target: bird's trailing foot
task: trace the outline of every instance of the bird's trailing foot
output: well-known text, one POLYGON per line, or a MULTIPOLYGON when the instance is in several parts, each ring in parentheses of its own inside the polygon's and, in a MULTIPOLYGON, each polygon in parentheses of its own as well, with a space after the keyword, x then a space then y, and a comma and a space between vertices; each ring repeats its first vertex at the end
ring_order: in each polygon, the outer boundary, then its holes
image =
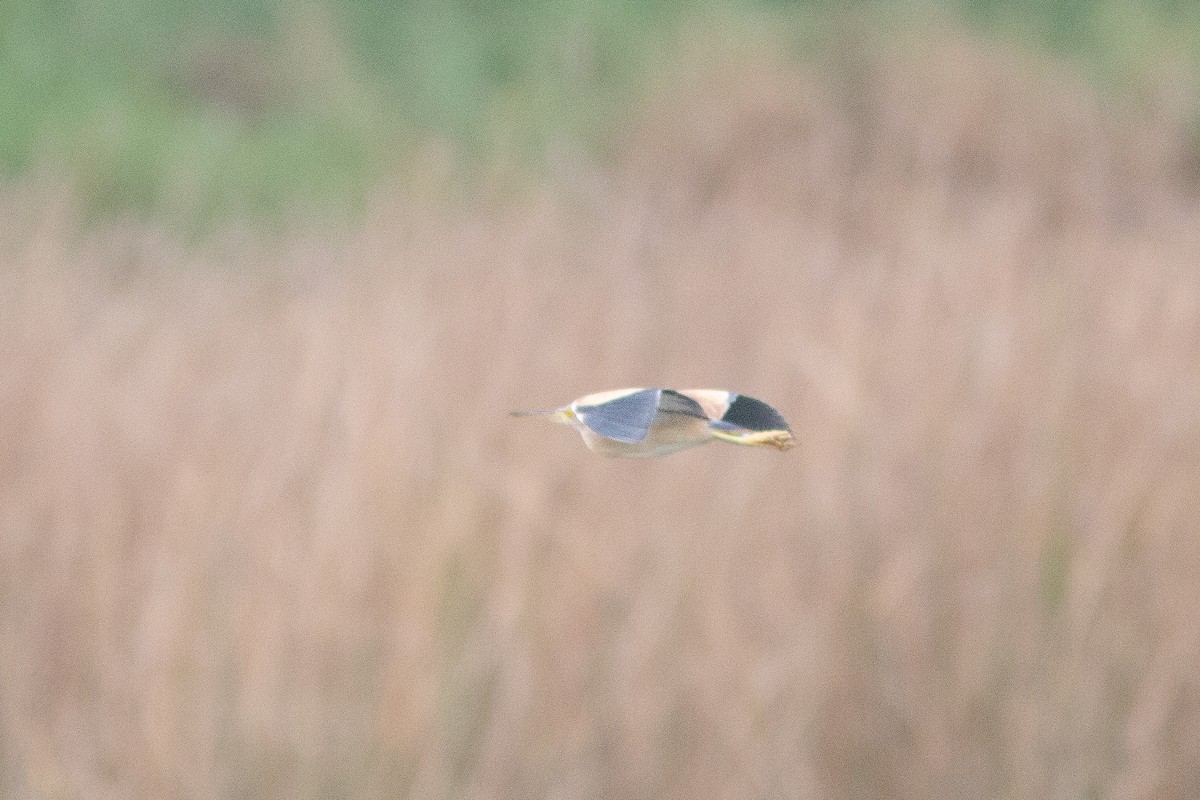
POLYGON ((781 430, 758 431, 741 433, 731 433, 713 430, 712 435, 717 438, 735 444, 746 446, 770 447, 783 451, 793 447, 795 443, 794 436, 789 431, 781 430))

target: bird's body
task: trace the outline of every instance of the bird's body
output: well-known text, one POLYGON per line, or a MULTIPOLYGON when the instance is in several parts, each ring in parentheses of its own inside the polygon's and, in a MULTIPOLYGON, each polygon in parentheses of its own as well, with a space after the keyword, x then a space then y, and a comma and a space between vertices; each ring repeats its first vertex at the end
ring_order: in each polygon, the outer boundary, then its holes
POLYGON ((658 388, 630 388, 586 395, 561 408, 547 411, 512 412, 517 415, 543 414, 577 429, 590 449, 605 456, 638 458, 666 455, 716 440, 751 446, 762 446, 785 450, 795 444, 790 428, 781 415, 766 403, 737 393, 721 390, 677 390, 658 388))

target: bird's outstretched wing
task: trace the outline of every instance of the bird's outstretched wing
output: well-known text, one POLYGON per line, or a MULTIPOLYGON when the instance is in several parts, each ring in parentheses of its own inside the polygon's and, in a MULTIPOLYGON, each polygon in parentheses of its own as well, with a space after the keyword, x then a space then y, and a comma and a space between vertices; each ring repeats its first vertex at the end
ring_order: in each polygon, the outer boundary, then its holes
POLYGON ((683 414, 705 420, 709 419, 700 404, 693 399, 675 390, 669 389, 661 389, 658 404, 658 410, 662 412, 683 414))
POLYGON ((780 413, 765 402, 743 395, 735 394, 728 408, 720 420, 714 423, 714 427, 726 429, 735 428, 752 431, 791 431, 790 427, 780 413))
POLYGON ((575 411, 581 421, 594 432, 607 438, 626 443, 635 444, 644 440, 658 410, 660 389, 643 389, 596 405, 576 407, 575 411))

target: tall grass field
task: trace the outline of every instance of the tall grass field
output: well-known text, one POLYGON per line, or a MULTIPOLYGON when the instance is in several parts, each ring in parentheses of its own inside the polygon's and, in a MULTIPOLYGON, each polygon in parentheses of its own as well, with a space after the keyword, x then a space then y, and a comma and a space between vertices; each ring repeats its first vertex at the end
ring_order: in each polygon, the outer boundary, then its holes
MULTIPOLYGON (((1138 90, 1106 88, 1081 61, 949 23, 885 38, 835 31, 820 62, 804 62, 785 41, 697 25, 635 79, 639 89, 592 148, 584 134, 514 142, 502 127, 470 130, 486 148, 427 127, 402 148, 397 171, 374 170, 376 149, 350 147, 355 213, 313 207, 261 229, 248 221, 297 188, 291 171, 257 200, 221 182, 220 169, 282 163, 248 158, 245 112, 196 112, 235 127, 217 135, 165 113, 208 156, 188 178, 153 138, 141 210, 127 170, 80 172, 66 156, 55 167, 15 166, 0 190, 0 796, 8 798, 341 798, 634 800, 711 798, 1185 800, 1200 796, 1200 168, 1193 120, 1197 92, 1185 62, 1146 66, 1138 90), (599 459, 570 430, 506 414, 620 386, 726 387, 772 402, 792 423, 799 446, 785 454, 716 444, 653 461, 599 459), (108 174, 117 193, 105 208, 87 180, 108 174), (215 194, 170 193, 212 179, 215 194), (525 145, 539 167, 519 167, 525 145)), ((329 124, 359 125, 350 79, 327 90, 348 104, 329 124)))

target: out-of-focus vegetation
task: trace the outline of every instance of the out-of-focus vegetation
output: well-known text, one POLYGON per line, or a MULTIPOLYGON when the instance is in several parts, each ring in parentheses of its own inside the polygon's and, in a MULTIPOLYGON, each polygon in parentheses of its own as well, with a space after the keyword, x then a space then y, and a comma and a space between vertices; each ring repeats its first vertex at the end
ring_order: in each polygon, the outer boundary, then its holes
POLYGON ((947 18, 1032 48, 1042 46, 1074 58, 1102 84, 1135 85, 1147 69, 1170 59, 1185 73, 1195 70, 1200 16, 1192 4, 1169 0, 1072 2, 953 0, 912 4, 722 0, 693 4, 607 0, 530 0, 521 3, 315 1, 302 3, 231 0, 112 0, 103 3, 6 0, 0 10, 0 175, 10 179, 31 172, 48 172, 72 184, 91 213, 135 212, 188 223, 233 216, 270 217, 290 208, 317 214, 354 211, 382 174, 404 179, 416 155, 433 140, 452 150, 464 168, 539 170, 554 147, 605 156, 649 79, 696 30, 722 29, 727 37, 773 38, 801 61, 822 56, 837 33, 871 28, 883 36, 947 18))
POLYGON ((0 143, 6 177, 0 198, 0 798, 53 798, 532 798, 674 800, 685 798, 1195 800, 1200 790, 1200 249, 1200 156, 1195 137, 1195 12, 1165 3, 928 3, 916 11, 865 3, 837 12, 822 4, 483 4, 26 4, 1 0, 0 143), (592 455, 571 431, 508 418, 508 408, 555 404, 593 389, 634 385, 720 385, 767 398, 789 416, 801 445, 784 455, 716 445, 656 461, 608 461, 592 455), (268 233, 236 221, 285 219, 268 233))
POLYGON ((702 39, 660 71, 607 166, 569 157, 541 182, 501 203, 455 187, 455 158, 424 158, 414 180, 373 195, 360 222, 259 235, 227 229, 187 245, 165 224, 84 224, 51 183, 26 180, 0 195, 0 797, 9 798, 335 798, 649 800, 752 798, 943 800, 1193 800, 1200 795, 1200 271, 1196 159, 1184 98, 1109 99, 1065 63, 948 30, 839 53, 831 64, 803 69, 778 49, 702 39), (572 431, 507 417, 508 408, 558 403, 594 388, 634 385, 726 385, 769 399, 788 414, 801 445, 784 455, 716 445, 662 459, 610 462, 587 451, 572 431))

